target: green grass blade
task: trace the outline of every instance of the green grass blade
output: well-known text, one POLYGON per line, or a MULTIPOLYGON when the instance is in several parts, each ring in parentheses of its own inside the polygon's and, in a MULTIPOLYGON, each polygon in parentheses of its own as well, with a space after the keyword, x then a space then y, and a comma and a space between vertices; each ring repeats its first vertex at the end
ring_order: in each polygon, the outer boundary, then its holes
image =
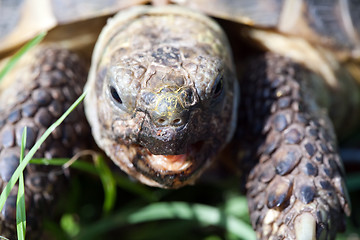
POLYGON ((255 235, 253 230, 250 226, 239 219, 220 210, 214 207, 209 206, 201 204, 191 204, 179 202, 173 202, 171 203, 157 203, 150 205, 142 210, 133 214, 129 216, 128 221, 133 224, 138 223, 145 221, 149 221, 158 220, 165 218, 173 218, 187 220, 196 220, 201 224, 206 226, 209 225, 215 225, 223 227, 228 231, 231 232, 241 239, 255 239, 255 235))
POLYGON ((95 165, 96 167, 103 186, 104 192, 104 199, 103 210, 105 215, 107 215, 113 208, 115 203, 116 197, 116 183, 112 173, 108 166, 106 164, 104 158, 100 155, 99 154, 95 160, 94 159, 95 165))
MULTIPOLYGON (((158 201, 159 197, 157 193, 152 191, 146 186, 130 180, 128 176, 124 176, 117 174, 112 174, 117 186, 142 198, 150 202, 158 201)), ((61 166, 67 163, 71 159, 67 158, 60 158, 50 159, 40 158, 38 159, 31 159, 30 163, 35 164, 52 165, 61 166)), ((82 161, 76 161, 71 164, 71 168, 74 168, 86 172, 96 175, 98 175, 98 171, 94 165, 88 162, 82 161)))
POLYGON ((224 210, 228 213, 240 218, 247 218, 249 214, 247 200, 245 196, 234 196, 230 198, 226 201, 226 202, 224 210))
POLYGON ((240 239, 244 239, 249 240, 256 239, 255 234, 250 225, 232 215, 225 212, 215 207, 199 204, 191 204, 183 202, 163 202, 159 203, 153 203, 143 208, 125 209, 117 214, 99 221, 92 225, 88 226, 82 230, 76 239, 80 240, 89 239, 94 239, 101 234, 106 232, 114 228, 128 224, 136 224, 150 221, 175 219, 188 220, 196 222, 203 226, 215 225, 223 228, 232 233, 240 239))
MULTIPOLYGON (((26 228, 26 211, 25 206, 24 181, 24 177, 22 171, 19 178, 18 191, 16 206, 16 216, 17 232, 18 240, 25 240, 26 228)), ((22 137, 21 146, 20 157, 19 161, 22 162, 24 158, 24 154, 26 143, 27 131, 27 127, 25 126, 23 130, 22 137)))
POLYGON ((6 200, 10 193, 11 189, 12 189, 19 178, 20 174, 22 173, 26 166, 34 155, 41 145, 57 126, 59 126, 64 120, 73 110, 77 105, 79 105, 86 95, 87 90, 83 92, 83 93, 69 108, 58 120, 49 127, 35 144, 30 150, 23 160, 14 172, 8 183, 5 187, 3 191, 0 196, 0 212, 3 208, 6 200))
MULTIPOLYGON (((55 158, 51 159, 41 158, 34 158, 36 159, 31 159, 30 162, 32 164, 49 165, 58 166, 62 166, 66 164, 70 161, 70 158, 55 158)), ((91 174, 98 175, 98 172, 94 165, 91 163, 83 161, 75 161, 70 165, 71 167, 72 168, 80 170, 91 174)))
POLYGON ((42 41, 45 36, 46 36, 47 32, 42 32, 37 36, 24 45, 22 48, 13 55, 4 67, 0 72, 0 82, 4 77, 15 65, 24 54, 32 48, 42 41))
POLYGON ((80 231, 80 227, 79 225, 74 218, 75 217, 71 214, 64 214, 61 218, 61 222, 60 224, 62 228, 68 235, 72 237, 76 236, 79 232, 80 231))

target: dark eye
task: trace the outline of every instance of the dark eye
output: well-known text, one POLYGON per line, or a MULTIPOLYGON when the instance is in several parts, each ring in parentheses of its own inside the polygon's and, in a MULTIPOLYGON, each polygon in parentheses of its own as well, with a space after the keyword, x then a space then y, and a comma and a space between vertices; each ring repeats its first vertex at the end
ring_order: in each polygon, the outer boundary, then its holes
POLYGON ((213 88, 213 96, 214 98, 220 95, 222 91, 223 87, 223 78, 222 76, 218 76, 218 79, 215 81, 217 82, 213 88))
POLYGON ((116 89, 114 88, 116 87, 110 86, 110 93, 112 98, 116 103, 121 104, 122 104, 122 101, 116 89))

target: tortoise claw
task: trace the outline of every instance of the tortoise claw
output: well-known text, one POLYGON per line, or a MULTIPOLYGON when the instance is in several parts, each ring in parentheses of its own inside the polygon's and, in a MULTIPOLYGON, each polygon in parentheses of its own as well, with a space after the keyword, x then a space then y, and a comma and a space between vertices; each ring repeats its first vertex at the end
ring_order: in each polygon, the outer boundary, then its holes
POLYGON ((295 218, 294 229, 295 227, 295 235, 297 240, 315 240, 316 238, 316 221, 312 214, 308 212, 305 212, 295 218))

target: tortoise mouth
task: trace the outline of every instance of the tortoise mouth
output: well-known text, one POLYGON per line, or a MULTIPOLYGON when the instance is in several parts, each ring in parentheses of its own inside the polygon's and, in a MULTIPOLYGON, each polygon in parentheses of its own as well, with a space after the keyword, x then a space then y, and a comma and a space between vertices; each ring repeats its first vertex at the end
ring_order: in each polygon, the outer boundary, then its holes
POLYGON ((189 168, 192 166, 190 165, 196 164, 196 157, 197 153, 201 152, 201 149, 204 143, 204 141, 199 141, 199 142, 189 145, 185 153, 184 154, 172 155, 160 155, 152 154, 150 151, 147 160, 151 165, 154 170, 161 171, 168 171, 177 172, 184 171, 189 168))
POLYGON ((153 154, 146 148, 139 145, 137 147, 141 150, 141 154, 137 154, 132 163, 137 171, 148 178, 156 182, 166 188, 176 188, 193 183, 205 168, 206 163, 210 160, 210 157, 204 154, 204 149, 207 145, 205 141, 200 141, 189 145, 185 153, 176 155, 157 155, 153 154))

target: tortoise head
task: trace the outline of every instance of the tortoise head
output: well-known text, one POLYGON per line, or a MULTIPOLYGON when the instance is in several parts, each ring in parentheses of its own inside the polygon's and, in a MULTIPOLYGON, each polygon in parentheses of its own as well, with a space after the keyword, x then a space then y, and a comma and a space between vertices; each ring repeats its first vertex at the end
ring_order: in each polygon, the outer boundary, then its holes
POLYGON ((149 185, 170 188, 176 188, 193 182, 211 162, 222 148, 231 138, 235 128, 237 103, 237 84, 228 43, 221 29, 211 20, 203 16, 177 8, 172 7, 150 9, 145 7, 139 7, 118 15, 105 27, 96 46, 87 86, 89 92, 85 103, 87 116, 92 128, 96 142, 125 172, 149 185))

